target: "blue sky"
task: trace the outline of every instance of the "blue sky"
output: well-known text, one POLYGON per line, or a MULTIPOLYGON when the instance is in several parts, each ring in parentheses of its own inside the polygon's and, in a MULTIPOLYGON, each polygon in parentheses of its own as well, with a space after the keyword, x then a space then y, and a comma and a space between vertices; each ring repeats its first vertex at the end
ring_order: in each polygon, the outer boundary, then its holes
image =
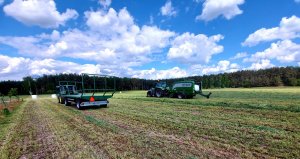
POLYGON ((279 66, 300 66, 300 0, 192 0, 188 1, 172 0, 159 0, 155 1, 143 0, 77 0, 71 1, 33 0, 0 0, 0 80, 20 80, 25 76, 64 73, 91 73, 106 74, 124 77, 132 77, 154 79, 180 77, 196 75, 213 74, 243 70, 255 70, 279 66))

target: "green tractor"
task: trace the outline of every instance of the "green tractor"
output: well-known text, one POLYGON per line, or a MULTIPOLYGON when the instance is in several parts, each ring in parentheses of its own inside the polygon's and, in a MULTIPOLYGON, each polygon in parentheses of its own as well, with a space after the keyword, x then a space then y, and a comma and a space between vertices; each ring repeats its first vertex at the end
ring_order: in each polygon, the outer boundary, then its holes
POLYGON ((211 94, 211 92, 208 94, 203 94, 202 91, 202 83, 200 83, 200 85, 195 84, 195 82, 193 81, 179 81, 174 83, 174 84, 170 86, 169 87, 165 81, 160 82, 156 83, 155 87, 148 90, 147 95, 147 97, 159 97, 157 98, 163 97, 180 98, 178 99, 188 98, 192 98, 198 94, 207 98, 209 98, 211 94))

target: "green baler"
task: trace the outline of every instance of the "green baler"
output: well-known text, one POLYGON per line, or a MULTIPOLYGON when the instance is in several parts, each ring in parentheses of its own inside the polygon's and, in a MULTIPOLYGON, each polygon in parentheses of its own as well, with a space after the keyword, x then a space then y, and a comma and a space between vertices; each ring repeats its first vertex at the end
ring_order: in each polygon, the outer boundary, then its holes
POLYGON ((184 98, 192 98, 198 94, 207 98, 209 98, 211 94, 212 93, 207 94, 203 94, 202 89, 202 83, 200 83, 200 85, 195 84, 195 82, 193 81, 180 81, 173 83, 174 84, 170 86, 169 87, 165 81, 161 82, 156 83, 155 87, 150 89, 147 93, 147 97, 176 97, 181 99, 184 98))

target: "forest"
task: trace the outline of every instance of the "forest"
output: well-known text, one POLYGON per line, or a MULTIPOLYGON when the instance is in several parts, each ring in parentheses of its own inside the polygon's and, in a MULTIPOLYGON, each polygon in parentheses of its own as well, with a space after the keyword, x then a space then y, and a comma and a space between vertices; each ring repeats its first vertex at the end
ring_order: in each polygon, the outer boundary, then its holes
MULTIPOLYGON (((236 72, 230 73, 224 73, 208 75, 187 77, 183 78, 171 79, 160 79, 165 80, 168 84, 172 84, 174 81, 185 80, 193 80, 197 83, 200 83, 202 80, 202 85, 204 89, 211 88, 235 88, 244 87, 248 88, 253 87, 265 87, 288 86, 300 86, 300 67, 276 67, 267 69, 259 70, 244 70, 236 72)), ((0 93, 6 96, 11 88, 17 88, 18 94, 23 95, 30 94, 30 89, 33 94, 50 94, 55 93, 56 86, 58 85, 59 81, 76 81, 81 82, 83 76, 76 74, 58 74, 54 75, 44 75, 40 77, 36 78, 28 77, 24 77, 22 81, 0 81, 0 93)), ((95 81, 99 81, 97 87, 98 88, 104 86, 104 80, 108 88, 114 88, 118 91, 133 90, 146 90, 152 87, 159 80, 143 79, 123 77, 107 78, 103 80, 104 77, 98 77, 95 81)), ((88 77, 85 81, 85 87, 93 85, 93 79, 88 77)))

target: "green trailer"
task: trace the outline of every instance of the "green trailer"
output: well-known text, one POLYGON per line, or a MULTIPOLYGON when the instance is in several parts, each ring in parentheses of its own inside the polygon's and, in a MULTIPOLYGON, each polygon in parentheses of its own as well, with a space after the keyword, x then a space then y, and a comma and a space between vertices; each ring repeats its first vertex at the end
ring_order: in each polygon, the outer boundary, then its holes
POLYGON ((68 106, 72 104, 76 104, 77 109, 81 109, 84 107, 99 106, 106 107, 109 103, 108 99, 113 97, 114 94, 116 89, 116 84, 115 77, 113 76, 102 75, 92 74, 82 74, 82 80, 81 82, 73 81, 59 81, 59 85, 57 86, 56 87, 56 92, 57 98, 59 103, 63 104, 66 106, 68 106), (101 82, 98 81, 100 80, 101 82))

